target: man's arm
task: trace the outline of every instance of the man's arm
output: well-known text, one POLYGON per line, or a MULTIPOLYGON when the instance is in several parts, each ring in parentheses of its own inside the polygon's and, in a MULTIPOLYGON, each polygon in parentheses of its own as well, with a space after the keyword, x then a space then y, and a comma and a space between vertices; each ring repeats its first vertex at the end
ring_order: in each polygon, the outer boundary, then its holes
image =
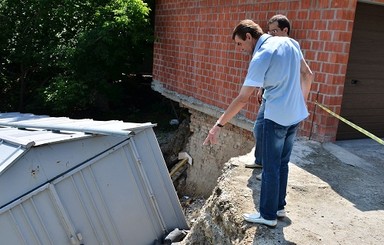
POLYGON ((300 79, 302 91, 304 98, 305 101, 307 101, 308 97, 311 87, 312 82, 314 79, 314 75, 313 73, 304 59, 301 60, 300 73, 300 79))
POLYGON ((233 118, 248 102, 250 97, 253 93, 255 91, 255 87, 245 86, 243 86, 240 91, 238 96, 234 99, 223 114, 218 120, 217 123, 219 123, 223 125, 225 124, 233 118))
POLYGON ((206 145, 210 143, 213 144, 217 143, 217 138, 221 128, 216 125, 218 124, 224 125, 234 117, 245 105, 248 101, 250 97, 255 90, 256 87, 244 86, 243 86, 240 91, 238 96, 233 100, 226 110, 220 117, 217 121, 217 124, 214 125, 211 129, 203 144, 206 145))

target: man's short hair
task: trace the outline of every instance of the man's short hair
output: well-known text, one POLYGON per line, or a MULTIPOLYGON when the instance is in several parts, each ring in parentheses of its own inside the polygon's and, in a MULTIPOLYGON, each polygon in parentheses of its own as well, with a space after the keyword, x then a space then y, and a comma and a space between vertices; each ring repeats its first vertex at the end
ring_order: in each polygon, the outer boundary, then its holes
POLYGON ((233 31, 232 38, 234 41, 235 37, 236 36, 237 36, 243 40, 247 39, 246 38, 246 33, 250 33, 251 35, 254 39, 258 39, 263 33, 263 31, 261 27, 257 24, 251 20, 247 19, 246 20, 242 20, 234 29, 233 31))
POLYGON ((287 33, 289 36, 291 25, 290 27, 290 22, 288 18, 284 15, 280 14, 276 14, 278 15, 275 15, 271 18, 269 19, 268 24, 268 25, 273 23, 276 22, 278 23, 278 27, 282 30, 285 28, 289 29, 288 30, 287 33))

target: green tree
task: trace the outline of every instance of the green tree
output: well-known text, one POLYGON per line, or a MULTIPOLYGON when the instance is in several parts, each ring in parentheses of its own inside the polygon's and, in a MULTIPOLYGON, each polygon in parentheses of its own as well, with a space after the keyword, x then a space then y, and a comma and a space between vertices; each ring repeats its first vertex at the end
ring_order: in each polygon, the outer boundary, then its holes
POLYGON ((148 50, 152 43, 152 32, 148 18, 149 10, 147 4, 140 0, 0 0, 0 22, 2 29, 0 36, 0 54, 1 68, 0 72, 1 86, 0 94, 1 98, 1 111, 13 110, 65 114, 70 114, 78 110, 82 110, 96 105, 96 98, 105 98, 106 103, 111 98, 116 98, 116 92, 122 92, 112 86, 124 78, 124 74, 139 72, 140 66, 149 55, 148 50))

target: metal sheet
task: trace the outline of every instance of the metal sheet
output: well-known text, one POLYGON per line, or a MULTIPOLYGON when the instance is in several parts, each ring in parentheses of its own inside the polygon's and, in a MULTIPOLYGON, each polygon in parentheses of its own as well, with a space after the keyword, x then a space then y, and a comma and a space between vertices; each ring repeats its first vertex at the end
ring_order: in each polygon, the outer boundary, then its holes
POLYGON ((16 114, 12 113, 13 117, 5 114, 0 114, 0 126, 7 127, 11 127, 25 129, 40 129, 49 130, 55 132, 66 131, 87 133, 88 134, 117 135, 121 135, 128 136, 133 134, 146 128, 155 126, 153 123, 130 123, 119 121, 97 121, 90 119, 77 119, 50 117, 43 116, 41 117, 34 117, 29 114, 26 116, 22 116, 25 114, 16 114))
POLYGON ((130 139, 84 163, 24 195, 16 200, 0 209, 0 236, 5 244, 109 244, 153 244, 154 240, 160 238, 165 234, 177 227, 183 229, 187 228, 174 188, 167 190, 171 181, 169 176, 161 174, 154 179, 150 179, 146 169, 149 168, 151 172, 158 172, 165 173, 163 162, 157 167, 159 159, 153 158, 150 162, 146 162, 149 158, 138 155, 137 145, 146 142, 143 146, 147 148, 147 155, 151 155, 154 151, 158 150, 157 145, 152 145, 153 132, 139 134, 143 138, 134 144, 130 139))
POLYGON ((174 228, 187 229, 187 224, 163 158, 161 151, 150 123, 142 124, 113 121, 74 120, 66 118, 51 118, 44 116, 39 117, 32 114, 9 113, 0 115, 0 153, 0 231, 1 243, 10 244, 153 244, 154 240, 162 237, 174 228))

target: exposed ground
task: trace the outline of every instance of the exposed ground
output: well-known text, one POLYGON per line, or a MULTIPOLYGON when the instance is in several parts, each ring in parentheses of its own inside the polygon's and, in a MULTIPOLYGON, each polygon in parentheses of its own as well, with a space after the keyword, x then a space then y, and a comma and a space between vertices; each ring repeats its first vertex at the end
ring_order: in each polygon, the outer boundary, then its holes
POLYGON ((332 143, 323 144, 306 140, 298 140, 295 144, 294 151, 291 159, 287 198, 287 216, 279 221, 276 228, 269 228, 265 226, 248 223, 242 220, 242 213, 257 211, 259 199, 260 182, 256 180, 255 175, 261 173, 259 169, 249 169, 244 167, 244 163, 253 161, 253 152, 231 159, 226 165, 215 189, 207 200, 190 198, 185 197, 181 202, 185 209, 186 216, 191 227, 189 234, 181 243, 186 244, 322 244, 384 244, 384 153, 382 145, 371 144, 367 146, 362 143, 354 147, 341 144, 342 148, 332 143))
MULTIPOLYGON (((331 244, 367 244, 378 245, 384 244, 384 146, 369 140, 356 140, 353 145, 348 142, 340 142, 323 144, 306 140, 297 140, 291 159, 287 198, 287 217, 278 221, 277 228, 269 228, 265 226, 248 223, 243 221, 242 214, 246 212, 252 212, 258 209, 260 183, 255 177, 261 170, 244 168, 244 162, 253 162, 253 152, 231 159, 227 162, 214 190, 209 198, 182 196, 180 200, 188 222, 191 228, 188 235, 180 244, 212 244, 216 245, 235 244, 331 244)), ((176 135, 180 133, 172 130, 164 133, 159 129, 157 136, 167 159, 167 163, 172 162, 178 152, 182 149, 185 142, 176 135), (181 148, 177 149, 166 142, 173 142, 181 148), (166 148, 174 150, 169 153, 166 148)), ((202 129, 195 129, 194 134, 197 142, 202 142, 207 133, 202 129)), ((174 116, 180 115, 178 109, 168 113, 174 116)), ((165 123, 161 123, 157 126, 163 126, 170 119, 163 116, 165 123)), ((206 154, 207 149, 195 149, 206 154)), ((197 148, 202 144, 195 143, 192 147, 197 148)), ((201 178, 211 178, 202 173, 201 178)), ((213 149, 220 151, 220 146, 213 149)), ((224 138, 232 138, 231 134, 224 138)), ((213 150, 215 156, 219 154, 213 150)), ((184 134, 185 138, 189 136, 184 134)))

